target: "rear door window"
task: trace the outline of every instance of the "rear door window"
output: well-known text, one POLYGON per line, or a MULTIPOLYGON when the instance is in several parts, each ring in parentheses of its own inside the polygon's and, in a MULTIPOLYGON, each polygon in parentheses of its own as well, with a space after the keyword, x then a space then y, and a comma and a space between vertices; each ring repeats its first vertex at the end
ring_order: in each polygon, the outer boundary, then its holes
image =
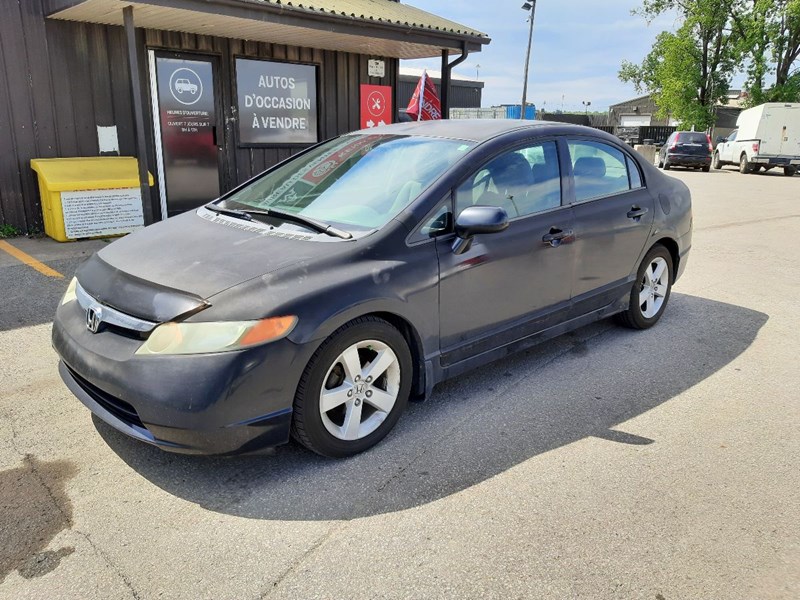
POLYGON ((625 155, 622 151, 607 144, 600 142, 585 140, 569 140, 568 145, 573 171, 575 194, 575 201, 580 202, 597 198, 625 192, 631 189, 631 184, 625 155))
POLYGON ((631 189, 637 189, 643 187, 642 182, 641 175, 639 169, 634 160, 627 156, 626 155, 626 159, 629 172, 630 186, 631 189))

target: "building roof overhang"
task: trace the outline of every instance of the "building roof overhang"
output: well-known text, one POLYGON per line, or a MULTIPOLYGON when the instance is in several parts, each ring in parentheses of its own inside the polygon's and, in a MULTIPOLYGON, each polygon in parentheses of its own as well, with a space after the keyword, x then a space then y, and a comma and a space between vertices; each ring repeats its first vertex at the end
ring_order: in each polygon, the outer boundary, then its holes
POLYGON ((123 9, 131 5, 136 27, 257 41, 406 59, 441 56, 443 50, 453 53, 462 51, 475 52, 491 41, 487 35, 412 6, 389 0, 314 0, 301 4, 295 1, 265 0, 61 0, 49 18, 109 25, 123 25, 123 9))

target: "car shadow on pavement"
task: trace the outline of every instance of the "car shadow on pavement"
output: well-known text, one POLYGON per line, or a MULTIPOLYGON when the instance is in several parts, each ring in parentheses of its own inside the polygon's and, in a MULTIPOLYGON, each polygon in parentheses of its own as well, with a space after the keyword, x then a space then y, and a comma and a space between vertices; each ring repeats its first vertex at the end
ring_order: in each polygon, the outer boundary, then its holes
POLYGON ((428 402, 411 404, 395 430, 377 447, 348 460, 327 460, 292 443, 265 455, 225 458, 196 457, 170 454, 128 438, 95 418, 96 427, 109 446, 133 469, 161 489, 213 511, 256 519, 295 520, 353 519, 412 508, 460 492, 543 453, 591 436, 636 447, 659 443, 622 424, 674 398, 728 365, 748 348, 769 316, 753 310, 689 295, 673 294, 666 314, 657 327, 640 333, 618 327, 610 320, 597 323, 482 368, 437 387, 428 402))

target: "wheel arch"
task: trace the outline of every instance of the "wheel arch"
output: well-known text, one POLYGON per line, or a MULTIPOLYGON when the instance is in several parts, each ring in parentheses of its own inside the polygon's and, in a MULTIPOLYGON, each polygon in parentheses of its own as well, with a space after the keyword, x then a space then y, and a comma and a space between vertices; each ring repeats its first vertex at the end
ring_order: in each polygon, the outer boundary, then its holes
POLYGON ((655 245, 661 245, 665 247, 670 254, 673 264, 673 271, 671 275, 674 282, 675 273, 679 273, 678 269, 680 260, 680 252, 678 244, 673 238, 667 237, 663 237, 651 245, 647 252, 649 252, 655 245))
POLYGON ((395 313, 383 311, 379 311, 365 314, 361 316, 373 316, 384 320, 400 331, 407 343, 411 354, 413 367, 411 391, 413 397, 423 398, 425 394, 425 371, 423 346, 421 338, 415 327, 405 318, 395 313))
POLYGON ((411 391, 412 398, 424 398, 426 394, 426 375, 424 345, 421 337, 415 326, 404 316, 386 309, 352 312, 332 318, 325 323, 320 329, 324 332, 322 337, 317 337, 314 346, 309 358, 339 329, 357 319, 368 317, 374 317, 385 321, 399 331, 407 343, 411 354, 413 367, 411 391))

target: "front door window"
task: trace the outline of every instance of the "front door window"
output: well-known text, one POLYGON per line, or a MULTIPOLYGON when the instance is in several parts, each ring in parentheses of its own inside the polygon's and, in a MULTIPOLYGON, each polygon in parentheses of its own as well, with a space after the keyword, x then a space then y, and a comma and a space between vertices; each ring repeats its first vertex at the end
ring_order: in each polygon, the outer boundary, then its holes
POLYGON ((488 163, 459 187, 456 194, 456 215, 470 205, 483 205, 498 206, 505 209, 510 220, 558 207, 561 203, 560 175, 556 143, 552 141, 546 141, 500 155, 488 163))

